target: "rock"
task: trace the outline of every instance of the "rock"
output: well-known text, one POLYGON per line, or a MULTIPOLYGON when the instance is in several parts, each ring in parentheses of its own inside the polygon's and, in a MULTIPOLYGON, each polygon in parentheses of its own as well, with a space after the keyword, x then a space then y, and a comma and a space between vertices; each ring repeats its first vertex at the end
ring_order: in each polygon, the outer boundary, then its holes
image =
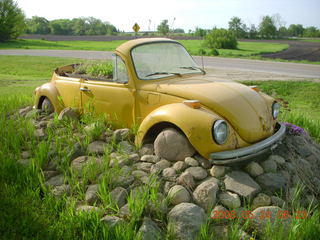
POLYGON ((269 160, 271 160, 275 162, 280 165, 286 164, 284 163, 286 162, 284 158, 278 155, 270 155, 268 159, 269 160))
POLYGON ((186 137, 175 129, 171 128, 170 128, 163 130, 156 138, 154 144, 155 154, 160 157, 164 158, 171 161, 182 161, 187 157, 191 157, 195 152, 195 150, 186 137))
POLYGON ((153 165, 152 163, 144 162, 138 162, 140 163, 136 163, 134 166, 137 170, 141 170, 146 172, 150 172, 150 170, 153 165))
POLYGON ((32 109, 32 110, 26 113, 24 117, 28 119, 33 119, 37 117, 41 111, 42 110, 36 109, 32 109))
POLYGON ((285 204, 285 201, 280 198, 276 196, 271 196, 271 199, 272 205, 277 206, 281 208, 284 208, 285 204))
POLYGON ((69 195, 71 190, 71 189, 70 185, 63 184, 59 186, 55 186, 52 190, 52 192, 55 196, 60 197, 64 195, 69 195))
POLYGON ((49 121, 40 121, 36 126, 36 128, 47 128, 48 122, 49 121))
POLYGON ((267 206, 271 205, 271 199, 268 195, 261 193, 259 193, 253 200, 252 204, 252 208, 255 209, 259 207, 267 206))
POLYGON ((99 198, 98 195, 99 185, 97 184, 93 184, 95 185, 89 185, 85 194, 85 201, 90 205, 92 205, 97 202, 99 198))
POLYGON ((140 156, 147 155, 153 155, 154 153, 154 148, 153 144, 146 144, 144 145, 143 145, 139 151, 140 156))
POLYGON ((146 162, 152 163, 156 163, 160 161, 160 158, 158 156, 152 155, 144 155, 141 157, 141 161, 146 162))
POLYGON ((269 173, 273 173, 277 172, 277 165, 275 161, 271 159, 268 159, 268 160, 261 162, 261 165, 264 170, 264 172, 269 173))
POLYGON ((224 176, 225 174, 225 167, 223 166, 212 166, 212 169, 211 167, 210 172, 211 176, 218 178, 220 178, 224 176))
POLYGON ((44 169, 47 171, 56 171, 57 169, 57 165, 56 161, 52 160, 50 160, 46 165, 44 169))
POLYGON ((199 165, 199 164, 197 160, 191 157, 186 157, 184 161, 185 161, 186 164, 192 167, 200 166, 199 165))
POLYGON ((132 175, 136 178, 140 179, 140 178, 148 176, 149 175, 145 172, 141 170, 134 170, 136 171, 132 171, 132 175))
POLYGON ((162 172, 162 176, 165 178, 163 179, 174 181, 176 176, 176 172, 174 168, 165 168, 162 172))
POLYGON ((189 172, 185 172, 181 174, 178 179, 177 183, 181 185, 182 185, 188 189, 188 190, 193 191, 196 185, 193 177, 189 172))
POLYGON ((122 217, 128 218, 130 215, 130 210, 128 204, 126 204, 120 208, 119 212, 119 216, 122 217))
POLYGON ((60 113, 58 117, 58 120, 75 120, 75 121, 79 119, 79 114, 73 109, 69 107, 64 109, 60 112, 60 113))
POLYGON ((241 206, 241 202, 239 196, 237 194, 229 192, 222 192, 224 193, 220 193, 218 196, 219 199, 222 204, 229 209, 235 209, 241 206))
POLYGON ((23 151, 21 154, 22 159, 27 159, 31 157, 31 153, 28 151, 23 151))
POLYGON ((113 203, 114 203, 120 208, 126 204, 126 199, 128 194, 127 190, 121 187, 117 187, 110 192, 110 197, 113 203))
POLYGON ((206 170, 201 167, 190 167, 186 169, 186 172, 188 172, 193 176, 195 180, 201 180, 207 177, 208 174, 207 174, 206 170))
POLYGON ((99 208, 94 206, 85 205, 81 205, 77 207, 76 210, 78 213, 83 212, 95 212, 100 215, 104 214, 103 213, 103 210, 99 208))
POLYGON ((168 224, 173 227, 173 231, 177 238, 181 240, 194 240, 197 236, 200 230, 202 224, 206 223, 207 216, 202 208, 192 203, 182 203, 177 205, 169 212, 168 217, 168 224))
POLYGON ((34 135, 36 138, 43 139, 46 137, 45 129, 43 128, 38 128, 40 129, 36 129, 34 133, 34 135))
POLYGON ((98 163, 97 159, 93 158, 95 157, 83 156, 79 156, 81 157, 78 157, 71 162, 71 168, 74 172, 79 173, 81 173, 82 169, 87 165, 94 163, 92 162, 96 162, 98 163))
POLYGON ((193 197, 196 203, 200 206, 207 211, 210 211, 215 204, 216 202, 216 196, 218 189, 218 185, 215 181, 209 180, 207 181, 206 181, 197 186, 197 187, 193 193, 193 197))
POLYGON ((140 156, 136 153, 131 154, 129 156, 129 160, 132 162, 136 162, 140 161, 140 156))
POLYGON ((129 154, 133 152, 134 152, 135 149, 134 146, 133 146, 127 141, 122 141, 118 143, 118 145, 119 149, 125 153, 129 154))
POLYGON ((177 172, 181 172, 185 170, 188 166, 184 161, 178 161, 174 163, 173 167, 177 172))
POLYGON ((256 180, 264 190, 270 193, 277 192, 278 192, 285 189, 286 181, 282 174, 276 173, 266 173, 257 177, 256 180))
POLYGON ((259 185, 247 174, 243 172, 239 171, 231 171, 233 172, 227 174, 224 181, 226 189, 232 192, 236 193, 241 196, 249 199, 253 198, 256 194, 260 192, 261 189, 259 185))
POLYGON ((51 178, 58 175, 60 173, 57 171, 43 171, 43 175, 45 180, 46 181, 51 178))
POLYGON ((278 228, 284 227, 285 231, 291 222, 290 218, 283 218, 279 219, 279 216, 281 216, 281 213, 284 213, 284 210, 276 206, 269 206, 267 207, 260 207, 256 209, 252 212, 252 219, 251 219, 253 227, 261 234, 263 234, 264 229, 268 226, 268 222, 275 227, 280 227, 278 228), (278 221, 282 222, 280 223, 282 224, 277 224, 278 221), (263 216, 268 216, 266 217, 261 217, 263 216))
POLYGON ((200 166, 201 166, 206 169, 212 168, 211 167, 211 163, 209 162, 210 161, 198 155, 196 155, 194 156, 197 161, 199 162, 200 166))
POLYGON ((169 190, 168 195, 169 200, 171 204, 175 205, 179 204, 183 202, 189 202, 190 200, 190 195, 189 193, 183 186, 179 185, 175 185, 169 190))
POLYGON ((213 221, 221 223, 224 223, 228 221, 227 216, 222 218, 221 213, 226 213, 229 211, 226 208, 221 205, 216 205, 211 212, 210 217, 213 221))
POLYGON ((31 166, 32 162, 31 159, 21 159, 17 161, 17 163, 26 168, 30 166, 31 166))
POLYGON ((119 175, 115 177, 111 180, 111 183, 115 186, 126 188, 130 186, 134 181, 134 176, 128 175, 129 176, 125 175, 119 175))
POLYGON ((114 168, 112 167, 119 166, 117 167, 122 167, 126 165, 131 163, 131 161, 128 156, 129 155, 124 154, 116 153, 118 152, 115 152, 111 153, 109 157, 110 157, 109 167, 114 168))
POLYGON ((169 190, 174 186, 176 185, 176 183, 171 181, 166 181, 163 188, 165 189, 163 190, 165 194, 168 194, 169 190))
POLYGON ((78 142, 74 144, 71 150, 70 151, 70 147, 66 147, 69 148, 65 150, 70 153, 68 154, 70 157, 70 159, 74 159, 85 154, 80 143, 79 144, 78 142))
POLYGON ((93 142, 88 145, 87 152, 90 154, 94 154, 101 155, 105 153, 105 148, 109 145, 105 142, 101 141, 95 141, 93 142))
POLYGON ((117 226, 117 225, 122 223, 124 222, 123 219, 116 216, 111 216, 107 215, 100 219, 101 224, 102 223, 105 224, 110 228, 117 226))
POLYGON ((62 174, 55 176, 51 178, 47 181, 45 183, 46 186, 59 186, 64 184, 65 182, 64 175, 62 174))
POLYGON ((162 169, 168 168, 172 165, 171 164, 168 160, 163 159, 161 160, 154 165, 158 166, 160 169, 164 170, 162 169))
POLYGON ((113 132, 113 137, 117 143, 118 142, 119 142, 126 139, 126 137, 127 139, 130 133, 130 130, 127 128, 123 128, 125 129, 118 129, 113 132))
POLYGON ((149 218, 148 217, 144 217, 143 220, 141 227, 140 227, 138 232, 138 236, 141 236, 141 240, 150 240, 159 239, 163 239, 162 233, 160 228, 158 227, 156 223, 149 218))
POLYGON ((33 109, 32 106, 28 106, 24 108, 23 108, 18 111, 19 115, 21 115, 23 117, 29 112, 33 109))
POLYGON ((264 172, 263 168, 257 163, 255 162, 251 162, 245 166, 245 170, 250 176, 255 177, 256 177, 264 173, 264 172))

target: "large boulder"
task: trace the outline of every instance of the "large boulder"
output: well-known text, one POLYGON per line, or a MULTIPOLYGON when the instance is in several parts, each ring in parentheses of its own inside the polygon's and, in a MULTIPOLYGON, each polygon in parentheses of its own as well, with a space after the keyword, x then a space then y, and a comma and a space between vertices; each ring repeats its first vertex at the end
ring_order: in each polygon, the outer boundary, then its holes
POLYGON ((195 152, 195 150, 186 137, 181 133, 175 129, 171 128, 169 128, 164 130, 159 134, 155 140, 154 144, 155 154, 158 156, 171 161, 182 161, 187 157, 191 157, 195 152))
POLYGON ((177 238, 181 240, 192 240, 196 239, 202 224, 206 223, 207 216, 203 209, 196 205, 192 203, 182 203, 177 205, 169 212, 168 217, 168 221, 169 225, 172 229, 177 238))
POLYGON ((216 181, 211 179, 206 181, 205 181, 198 186, 197 187, 193 193, 193 197, 196 203, 200 206, 207 211, 210 211, 215 204, 216 202, 216 196, 218 189, 218 185, 216 181))
POLYGON ((190 200, 190 195, 189 193, 183 186, 179 185, 175 185, 169 190, 168 197, 171 204, 175 205, 179 204, 183 202, 189 202, 190 200))

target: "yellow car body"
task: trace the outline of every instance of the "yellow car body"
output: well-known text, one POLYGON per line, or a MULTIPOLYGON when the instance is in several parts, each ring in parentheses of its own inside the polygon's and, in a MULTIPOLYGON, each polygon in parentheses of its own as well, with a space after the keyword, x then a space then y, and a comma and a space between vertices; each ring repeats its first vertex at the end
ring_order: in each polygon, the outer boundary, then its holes
MULTIPOLYGON (((122 80, 118 78, 108 81, 70 77, 65 74, 74 70, 72 65, 61 67, 54 71, 51 81, 37 88, 36 93, 35 108, 41 108, 43 100, 47 98, 52 104, 55 112, 59 113, 64 107, 72 107, 84 112, 91 108, 86 107, 89 103, 97 113, 106 113, 117 127, 130 127, 134 125, 139 126, 135 144, 140 145, 146 142, 152 142, 161 131, 170 127, 176 128, 184 134, 199 154, 217 164, 229 164, 251 159, 272 149, 284 136, 285 127, 277 122, 273 112, 274 99, 254 88, 234 82, 213 80, 202 70, 197 70, 194 64, 189 68, 183 67, 183 73, 173 72, 164 73, 159 72, 143 75, 149 61, 155 61, 154 65, 161 65, 163 60, 152 59, 152 46, 164 46, 173 46, 174 54, 173 58, 178 61, 185 62, 179 55, 179 50, 182 46, 177 42, 169 39, 159 38, 139 39, 129 41, 119 46, 115 51, 115 58, 119 65, 119 77, 122 73, 122 80), (218 120, 222 120, 227 125, 226 138, 222 143, 218 144, 213 133, 213 127, 218 120), (139 64, 137 59, 144 59, 144 55, 150 59, 139 64), (175 45, 179 46, 177 52, 175 45), (145 76, 144 80, 141 76, 145 76)), ((170 58, 166 66, 170 66, 170 58)))

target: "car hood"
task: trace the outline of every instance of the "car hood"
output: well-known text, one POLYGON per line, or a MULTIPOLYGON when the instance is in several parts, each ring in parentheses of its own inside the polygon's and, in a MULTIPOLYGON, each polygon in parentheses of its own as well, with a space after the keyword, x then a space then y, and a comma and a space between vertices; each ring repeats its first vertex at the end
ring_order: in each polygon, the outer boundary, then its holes
POLYGON ((208 80, 207 76, 201 77, 200 76, 177 80, 175 79, 164 81, 160 83, 152 84, 155 92, 177 96, 186 99, 196 99, 200 101, 202 105, 216 113, 229 122, 242 139, 249 143, 254 143, 269 136, 273 133, 274 121, 271 115, 271 110, 266 101, 259 93, 244 85, 233 82, 208 80))

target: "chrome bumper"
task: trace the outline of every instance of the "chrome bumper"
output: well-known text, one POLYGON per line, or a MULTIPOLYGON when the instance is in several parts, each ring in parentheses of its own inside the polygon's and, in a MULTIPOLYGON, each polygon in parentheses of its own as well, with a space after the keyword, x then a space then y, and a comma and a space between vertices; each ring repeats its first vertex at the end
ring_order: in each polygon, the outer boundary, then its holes
POLYGON ((248 160, 252 158, 257 157, 277 147, 277 143, 283 139, 285 135, 286 129, 285 125, 281 124, 278 124, 280 127, 276 133, 268 138, 262 141, 246 147, 238 149, 226 151, 221 152, 211 153, 209 159, 211 163, 218 165, 225 165, 242 162, 243 161, 248 160))

